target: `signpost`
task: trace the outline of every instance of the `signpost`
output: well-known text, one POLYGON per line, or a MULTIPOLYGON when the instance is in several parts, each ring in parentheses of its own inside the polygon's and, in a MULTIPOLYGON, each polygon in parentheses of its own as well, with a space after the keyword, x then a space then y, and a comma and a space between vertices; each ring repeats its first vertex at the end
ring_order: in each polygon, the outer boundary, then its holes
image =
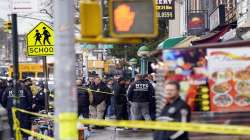
POLYGON ((45 90, 44 88, 45 96, 45 108, 48 113, 49 104, 48 101, 49 92, 48 91, 48 77, 47 60, 46 56, 49 56, 54 54, 54 32, 52 28, 52 27, 43 22, 40 22, 37 26, 32 29, 26 36, 27 54, 29 56, 42 56, 43 58, 43 67, 45 79, 45 90))

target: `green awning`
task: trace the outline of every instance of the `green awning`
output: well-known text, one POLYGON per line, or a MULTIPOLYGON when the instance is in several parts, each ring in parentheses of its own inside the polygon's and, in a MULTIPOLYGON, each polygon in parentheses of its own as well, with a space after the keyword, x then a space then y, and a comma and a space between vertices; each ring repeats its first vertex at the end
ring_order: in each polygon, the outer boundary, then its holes
POLYGON ((157 48, 160 49, 165 49, 174 47, 174 46, 186 38, 186 37, 181 36, 179 37, 175 37, 169 38, 160 43, 157 48))

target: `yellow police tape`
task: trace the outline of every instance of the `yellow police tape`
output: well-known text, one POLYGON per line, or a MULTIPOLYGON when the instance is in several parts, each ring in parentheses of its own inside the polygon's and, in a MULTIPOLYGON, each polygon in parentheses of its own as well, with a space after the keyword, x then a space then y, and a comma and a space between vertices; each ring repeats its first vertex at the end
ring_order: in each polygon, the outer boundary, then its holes
POLYGON ((39 139, 50 140, 54 140, 53 138, 48 136, 37 133, 36 132, 21 128, 20 125, 20 123, 17 117, 16 116, 16 112, 20 112, 28 114, 35 116, 46 118, 53 119, 54 121, 54 117, 50 115, 46 115, 37 113, 30 112, 22 109, 19 109, 14 107, 12 108, 13 120, 13 128, 14 126, 16 140, 22 140, 22 136, 21 131, 24 133, 25 133, 31 136, 35 137, 39 139))
MULTIPOLYGON (((233 125, 213 124, 192 123, 169 122, 157 121, 123 121, 103 120, 83 119, 79 119, 78 122, 82 124, 88 125, 107 126, 119 127, 134 128, 144 129, 155 130, 165 130, 180 131, 178 130, 191 132, 208 133, 224 134, 245 135, 250 135, 250 127, 244 126, 233 125)), ((52 119, 57 121, 54 116, 45 115, 36 113, 34 113, 27 111, 21 109, 13 108, 13 110, 18 111, 25 113, 31 114, 31 115, 43 117, 52 119)), ((19 123, 16 121, 14 121, 14 127, 15 126, 20 127, 15 123, 19 123)), ((13 115, 13 117, 17 117, 15 116, 13 115)), ((74 125, 69 125, 72 126, 74 125)), ((24 133, 23 129, 22 130, 24 133)))
POLYGON ((115 95, 113 93, 100 91, 98 90, 93 90, 89 88, 81 88, 83 87, 79 88, 82 89, 92 92, 101 93, 106 94, 115 95))
POLYGON ((191 132, 209 133, 224 134, 235 134, 246 135, 250 135, 250 127, 242 126, 225 125, 211 124, 190 123, 171 122, 149 121, 122 121, 102 120, 96 120, 84 119, 80 119, 79 122, 83 124, 91 125, 106 126, 120 127, 135 128, 145 129, 156 130, 168 130, 179 131, 179 130, 191 132))
POLYGON ((15 112, 17 111, 31 115, 39 117, 48 118, 54 120, 55 119, 54 116, 42 114, 32 112, 17 108, 13 107, 12 109, 16 111, 15 112))
POLYGON ((20 130, 25 133, 29 135, 40 139, 49 140, 54 140, 54 138, 44 135, 37 133, 36 132, 21 128, 20 130))
MULTIPOLYGON (((79 88, 85 90, 88 92, 93 92, 105 94, 114 95, 114 93, 109 92, 105 92, 97 90, 93 90, 89 88, 81 88, 83 87, 79 88)), ((52 98, 54 98, 54 95, 52 94, 48 95, 52 98)))

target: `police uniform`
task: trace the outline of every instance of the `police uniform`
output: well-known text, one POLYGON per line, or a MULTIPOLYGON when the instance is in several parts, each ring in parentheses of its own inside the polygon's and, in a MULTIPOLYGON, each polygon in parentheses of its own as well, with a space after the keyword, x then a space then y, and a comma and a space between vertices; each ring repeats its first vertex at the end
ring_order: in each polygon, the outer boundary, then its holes
POLYGON ((44 89, 42 89, 34 96, 33 101, 33 105, 35 105, 33 109, 34 112, 38 112, 44 110, 45 110, 45 96, 44 89))
POLYGON ((131 103, 131 116, 132 120, 137 120, 141 118, 141 116, 143 116, 145 120, 151 120, 151 117, 149 111, 149 104, 152 99, 152 98, 154 91, 153 86, 148 81, 144 80, 138 80, 129 87, 128 92, 128 99, 131 103))
MULTIPOLYGON (((13 126, 12 109, 13 105, 14 107, 15 96, 14 87, 12 86, 8 86, 10 87, 7 87, 3 94, 2 99, 3 107, 7 110, 8 116, 8 121, 11 128, 13 130, 13 126)), ((18 98, 17 106, 18 108, 23 109, 29 111, 31 111, 32 105, 32 93, 27 89, 19 83, 17 83, 17 91, 19 99, 18 98)), ((17 113, 18 120, 19 118, 21 128, 28 129, 30 129, 31 125, 30 124, 29 115, 22 113, 17 113)), ((12 132, 11 130, 12 138, 14 136, 13 131, 12 132)), ((24 137, 28 137, 25 133, 24 136, 24 137)))
MULTIPOLYGON (((179 96, 179 98, 175 100, 172 104, 167 104, 163 109, 160 115, 157 119, 158 121, 177 122, 190 122, 191 114, 191 112, 189 107, 179 96)), ((154 140, 188 140, 188 133, 183 131, 156 131, 154 135, 154 140)))

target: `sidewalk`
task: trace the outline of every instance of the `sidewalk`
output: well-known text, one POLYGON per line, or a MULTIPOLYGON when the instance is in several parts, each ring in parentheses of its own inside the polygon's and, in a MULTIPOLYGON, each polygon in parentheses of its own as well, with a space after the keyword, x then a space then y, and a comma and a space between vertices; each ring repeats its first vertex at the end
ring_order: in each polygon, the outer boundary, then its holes
POLYGON ((93 130, 91 134, 91 135, 88 140, 152 140, 152 132, 145 131, 141 131, 123 130, 119 130, 115 131, 114 128, 107 128, 104 130, 93 130))

